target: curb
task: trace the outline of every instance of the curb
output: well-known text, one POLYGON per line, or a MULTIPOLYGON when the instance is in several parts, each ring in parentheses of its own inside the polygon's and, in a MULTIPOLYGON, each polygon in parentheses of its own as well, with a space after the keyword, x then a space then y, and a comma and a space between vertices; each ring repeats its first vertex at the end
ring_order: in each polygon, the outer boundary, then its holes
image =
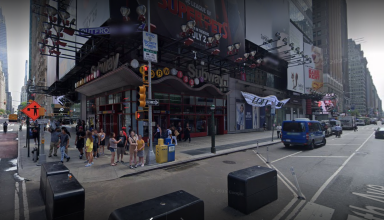
POLYGON ((20 131, 18 131, 18 136, 17 134, 18 142, 18 149, 17 164, 17 172, 18 174, 21 166, 22 169, 21 160, 22 156, 21 158, 20 143, 20 131))
MULTIPOLYGON (((140 170, 136 172, 124 175, 118 178, 122 178, 136 175, 155 170, 178 165, 192 162, 211 158, 226 155, 243 151, 256 148, 258 146, 256 145, 251 145, 253 146, 240 147, 229 150, 224 150, 220 152, 215 154, 209 153, 204 154, 198 157, 184 160, 180 161, 167 163, 151 166, 147 166, 148 168, 144 170, 140 170)), ((272 145, 275 144, 282 142, 279 140, 280 141, 266 142, 259 143, 259 147, 272 145)))

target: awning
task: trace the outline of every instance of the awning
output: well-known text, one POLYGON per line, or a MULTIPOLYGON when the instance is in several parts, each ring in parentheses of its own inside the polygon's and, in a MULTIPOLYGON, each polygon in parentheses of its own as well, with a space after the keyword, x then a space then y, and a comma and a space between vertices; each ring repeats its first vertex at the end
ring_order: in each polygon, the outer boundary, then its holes
MULTIPOLYGON (((78 92, 87 96, 91 96, 105 92, 113 90, 126 86, 138 86, 142 85, 142 78, 140 77, 127 66, 123 65, 115 70, 108 73, 92 81, 85 84, 80 87, 76 88, 76 92, 78 92)), ((167 76, 156 80, 152 80, 152 91, 156 92, 165 93, 182 94, 180 93, 188 94, 196 96, 212 97, 217 98, 223 98, 229 93, 224 93, 218 88, 214 85, 208 83, 196 88, 197 87, 192 87, 182 81, 182 80, 175 76, 167 76)))

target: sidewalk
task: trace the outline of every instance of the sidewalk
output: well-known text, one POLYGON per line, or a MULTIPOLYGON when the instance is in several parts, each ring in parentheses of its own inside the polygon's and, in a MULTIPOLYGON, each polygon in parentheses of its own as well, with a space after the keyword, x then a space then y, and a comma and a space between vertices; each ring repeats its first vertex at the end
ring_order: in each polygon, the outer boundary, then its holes
MULTIPOLYGON (((124 155, 124 164, 119 163, 117 166, 110 166, 111 153, 105 148, 105 155, 94 159, 94 164, 90 167, 85 167, 85 156, 80 161, 79 153, 74 144, 75 138, 75 128, 65 126, 69 129, 72 136, 70 140, 70 146, 67 152, 71 158, 69 162, 63 162, 81 183, 105 181, 119 178, 125 176, 135 175, 144 172, 178 164, 199 160, 240 151, 256 147, 257 140, 260 146, 270 145, 281 141, 276 139, 276 133, 273 142, 271 140, 272 131, 221 135, 216 135, 216 154, 210 153, 211 143, 211 136, 203 137, 193 138, 191 143, 185 142, 178 143, 175 149, 176 153, 176 160, 172 162, 141 167, 134 169, 129 169, 129 155, 124 155)), ((39 181, 41 168, 32 161, 32 153, 28 158, 26 144, 26 128, 23 126, 23 131, 19 132, 19 156, 18 165, 19 175, 33 181, 39 181)), ((45 132, 45 152, 47 156, 47 162, 60 161, 60 151, 57 157, 48 157, 49 152, 50 132, 45 132)), ((36 146, 31 138, 30 143, 31 150, 36 146)), ((145 156, 148 151, 150 147, 145 147, 145 156)))

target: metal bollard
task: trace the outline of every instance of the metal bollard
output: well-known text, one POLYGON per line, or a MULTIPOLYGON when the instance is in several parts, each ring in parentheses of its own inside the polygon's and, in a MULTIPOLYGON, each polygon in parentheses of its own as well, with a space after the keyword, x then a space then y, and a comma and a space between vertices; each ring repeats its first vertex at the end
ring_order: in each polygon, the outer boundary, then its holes
POLYGON ((267 159, 266 163, 269 163, 269 147, 267 145, 267 159))
POLYGON ((259 148, 259 144, 257 140, 257 149, 256 153, 259 154, 258 150, 259 148))
POLYGON ((296 174, 295 173, 293 167, 291 167, 291 171, 293 176, 294 176, 295 181, 297 190, 298 190, 298 199, 305 200, 304 196, 303 195, 299 186, 299 185, 296 174))

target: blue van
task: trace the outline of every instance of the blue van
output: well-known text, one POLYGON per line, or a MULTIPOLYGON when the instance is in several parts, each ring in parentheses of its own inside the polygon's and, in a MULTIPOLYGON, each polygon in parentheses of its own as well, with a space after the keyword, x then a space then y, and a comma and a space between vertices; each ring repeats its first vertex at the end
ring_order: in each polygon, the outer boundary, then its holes
POLYGON ((282 126, 282 142, 284 143, 285 147, 289 147, 291 145, 296 145, 307 146, 311 149, 313 149, 317 146, 322 146, 326 145, 326 140, 325 135, 323 131, 321 123, 318 121, 314 121, 299 119, 300 120, 287 121, 283 121, 282 126))

